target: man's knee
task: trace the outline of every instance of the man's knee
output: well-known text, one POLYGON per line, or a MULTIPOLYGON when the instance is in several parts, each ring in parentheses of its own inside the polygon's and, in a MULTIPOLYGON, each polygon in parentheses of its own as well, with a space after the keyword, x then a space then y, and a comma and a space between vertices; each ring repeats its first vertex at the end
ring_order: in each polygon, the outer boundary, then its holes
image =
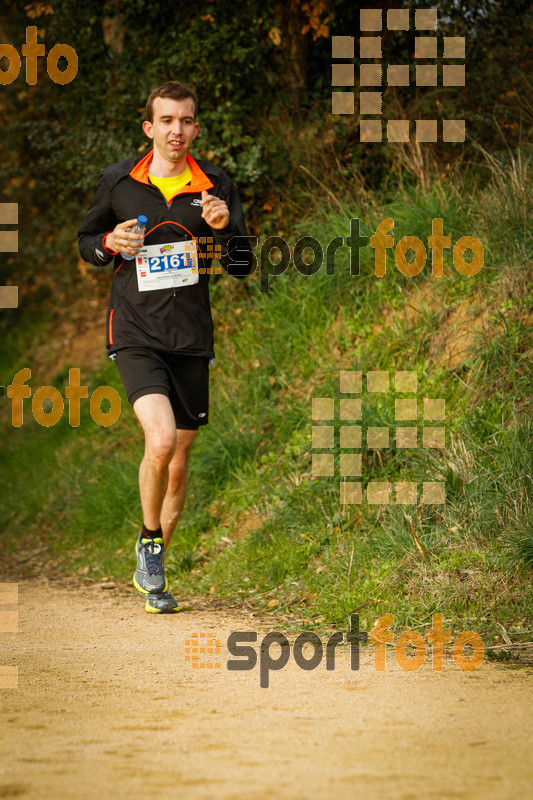
POLYGON ((189 431, 177 430, 177 444, 172 459, 169 464, 168 470, 169 484, 173 489, 177 489, 186 478, 190 451, 196 435, 196 431, 189 431))
POLYGON ((197 434, 197 430, 182 430, 178 429, 176 432, 177 442, 175 454, 175 459, 177 462, 181 461, 187 463, 189 456, 189 454, 197 434))
POLYGON ((145 457, 156 466, 161 467, 165 467, 169 465, 174 455, 176 448, 176 436, 175 431, 171 430, 167 431, 162 430, 155 432, 151 432, 145 439, 145 457))
POLYGON ((174 415, 168 397, 158 392, 140 396, 133 404, 133 409, 143 429, 145 438, 145 458, 157 467, 162 468, 167 467, 176 450, 177 436, 174 421, 174 415))
POLYGON ((173 460, 169 463, 168 474, 169 487, 174 490, 178 489, 182 483, 186 479, 187 471, 187 462, 181 460, 177 462, 173 460))

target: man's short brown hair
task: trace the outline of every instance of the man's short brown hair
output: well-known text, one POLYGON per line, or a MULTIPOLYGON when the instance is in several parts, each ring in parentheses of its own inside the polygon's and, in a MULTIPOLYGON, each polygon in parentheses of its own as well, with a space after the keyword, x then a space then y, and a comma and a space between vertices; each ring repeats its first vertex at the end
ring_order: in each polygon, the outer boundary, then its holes
POLYGON ((198 105, 197 94, 187 84, 176 81, 169 81, 152 90, 148 98, 146 108, 146 118, 149 122, 153 123, 153 102, 158 97, 180 100, 191 98, 194 103, 194 118, 196 119, 198 105))

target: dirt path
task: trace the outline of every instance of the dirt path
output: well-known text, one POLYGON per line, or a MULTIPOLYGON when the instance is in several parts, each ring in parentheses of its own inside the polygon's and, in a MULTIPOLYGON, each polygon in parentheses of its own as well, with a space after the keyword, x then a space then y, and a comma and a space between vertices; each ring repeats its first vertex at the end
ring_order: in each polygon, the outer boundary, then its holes
POLYGON ((259 668, 245 672, 228 671, 226 643, 230 630, 260 630, 259 639, 274 626, 224 612, 187 611, 171 616, 146 615, 139 598, 97 589, 70 589, 32 580, 19 583, 19 633, 0 633, 0 664, 18 665, 19 689, 0 689, 0 798, 147 798, 282 798, 351 798, 407 800, 411 798, 523 798, 533 796, 531 669, 512 670, 484 662, 476 672, 461 672, 450 659, 441 673, 432 672, 429 660, 416 674, 403 671, 389 654, 387 673, 375 672, 373 650, 362 650, 360 671, 351 671, 348 649, 337 650, 337 670, 326 672, 324 660, 312 673, 297 668, 292 657, 284 670, 271 674, 269 689, 259 688, 259 668), (222 643, 221 668, 194 669, 185 659, 185 643, 196 632, 213 633, 222 643))

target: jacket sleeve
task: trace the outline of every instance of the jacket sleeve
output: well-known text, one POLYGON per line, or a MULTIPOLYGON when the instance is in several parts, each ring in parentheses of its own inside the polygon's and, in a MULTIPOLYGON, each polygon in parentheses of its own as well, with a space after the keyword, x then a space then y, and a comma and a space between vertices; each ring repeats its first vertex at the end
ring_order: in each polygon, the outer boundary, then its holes
POLYGON ((103 241, 106 234, 112 231, 118 222, 115 218, 111 205, 109 190, 104 172, 101 176, 92 202, 78 232, 78 239, 80 254, 84 260, 96 266, 103 266, 109 263, 113 258, 115 253, 105 247, 103 241))
POLYGON ((215 243, 221 246, 221 253, 220 262, 228 274, 234 277, 243 278, 253 273, 256 265, 256 260, 250 244, 251 239, 248 235, 241 202, 237 189, 228 178, 228 186, 223 198, 227 204, 230 212, 230 219, 228 225, 222 229, 211 229, 215 243))

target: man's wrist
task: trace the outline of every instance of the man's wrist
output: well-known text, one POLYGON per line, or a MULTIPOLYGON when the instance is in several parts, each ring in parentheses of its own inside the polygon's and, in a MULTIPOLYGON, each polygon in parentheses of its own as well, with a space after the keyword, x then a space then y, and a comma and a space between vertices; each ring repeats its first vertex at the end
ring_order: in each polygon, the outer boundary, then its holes
POLYGON ((108 236, 109 236, 111 232, 109 232, 104 235, 102 242, 103 247, 105 251, 112 255, 117 255, 119 251, 115 251, 106 246, 106 240, 108 236))
POLYGON ((220 228, 212 228, 213 232, 216 234, 226 235, 233 232, 234 228, 233 223, 230 216, 226 225, 220 228))

